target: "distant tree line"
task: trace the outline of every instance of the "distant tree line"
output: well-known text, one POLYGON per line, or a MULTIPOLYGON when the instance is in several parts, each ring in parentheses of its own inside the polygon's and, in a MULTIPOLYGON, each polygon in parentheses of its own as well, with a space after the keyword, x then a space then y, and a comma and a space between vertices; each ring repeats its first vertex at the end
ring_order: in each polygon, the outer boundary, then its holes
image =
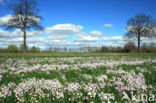
MULTIPOLYGON (((38 47, 35 46, 31 47, 26 46, 28 54, 29 53, 44 53, 61 52, 67 53, 79 52, 83 53, 87 52, 100 53, 136 53, 138 50, 135 44, 136 43, 131 42, 127 42, 123 47, 111 47, 105 46, 97 47, 93 46, 95 47, 88 46, 82 47, 71 48, 63 47, 50 47, 50 48, 46 50, 42 50, 38 47)), ((23 53, 24 51, 24 46, 23 44, 19 46, 19 47, 15 45, 10 45, 6 48, 5 49, 3 48, 0 49, 0 53, 23 53)), ((141 45, 140 52, 145 53, 151 53, 156 52, 156 44, 154 43, 152 43, 148 44, 144 43, 141 45)))
MULTIPOLYGON (((15 45, 8 45, 8 47, 6 48, 0 48, 0 53, 23 53, 24 51, 24 45, 23 44, 19 46, 19 47, 15 45)), ((27 52, 32 53, 39 53, 40 52, 40 48, 34 46, 30 48, 27 46, 26 45, 27 51, 27 52)))

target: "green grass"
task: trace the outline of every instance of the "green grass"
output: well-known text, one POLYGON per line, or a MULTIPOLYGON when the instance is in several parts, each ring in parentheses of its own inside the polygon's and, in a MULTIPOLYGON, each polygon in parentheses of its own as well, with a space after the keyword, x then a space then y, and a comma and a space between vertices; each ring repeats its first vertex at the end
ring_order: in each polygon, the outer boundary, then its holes
MULTIPOLYGON (((52 80, 56 79, 58 80, 64 85, 67 83, 74 82, 78 82, 79 84, 92 82, 93 83, 98 83, 98 81, 94 78, 103 74, 107 75, 110 80, 114 77, 120 77, 120 75, 114 74, 107 74, 107 70, 112 69, 111 67, 107 66, 103 66, 95 69, 85 68, 81 68, 78 70, 72 70, 74 69, 68 70, 64 70, 56 71, 58 70, 53 70, 48 73, 39 70, 31 72, 16 74, 9 74, 9 72, 4 73, 2 74, 3 78, 0 82, 0 86, 5 85, 6 85, 10 82, 14 82, 17 85, 23 81, 23 79, 33 78, 42 79, 42 78, 52 80), (83 78, 84 73, 86 75, 91 75, 92 79, 91 80, 84 77, 83 78), (62 79, 62 75, 66 77, 66 80, 62 79)), ((23 57, 25 60, 29 60, 33 58, 38 58, 65 57, 93 57, 94 60, 97 57, 103 57, 102 59, 112 60, 112 59, 117 61, 122 59, 120 58, 127 58, 127 60, 138 58, 141 59, 154 59, 156 58, 156 54, 154 53, 145 54, 143 53, 132 53, 128 54, 124 53, 0 53, 0 62, 1 64, 5 63, 5 59, 11 58, 15 58, 20 61, 23 57)), ((133 65, 126 65, 124 64, 113 67, 114 70, 122 69, 125 71, 130 72, 131 70, 135 70, 135 74, 141 72, 136 69, 137 68, 141 68, 146 70, 148 71, 143 73, 145 77, 147 86, 148 85, 152 85, 155 89, 156 87, 156 63, 143 63, 145 64, 133 65)), ((102 90, 106 93, 111 93, 115 94, 116 99, 117 103, 124 103, 126 102, 121 100, 122 96, 122 93, 116 90, 114 86, 107 86, 102 90)), ((17 100, 14 95, 10 97, 7 97, 7 99, 0 99, 0 103, 15 103, 18 101, 17 100)), ((42 61, 37 63, 33 63, 28 61, 28 66, 32 66, 38 64, 44 65, 45 64, 52 64, 56 62, 57 63, 56 61, 52 63, 48 61, 42 61)), ((82 103, 88 103, 92 101, 94 101, 94 103, 99 103, 101 102, 99 98, 97 96, 96 99, 91 99, 88 101, 81 100, 84 102, 82 103)), ((57 103, 67 103, 67 100, 69 96, 66 94, 64 95, 68 97, 66 97, 62 100, 58 101, 54 101, 57 103)), ((45 100, 47 99, 43 99, 38 102, 40 103, 53 103, 51 99, 51 101, 45 100)), ((25 97, 26 103, 31 103, 30 98, 30 96, 25 95, 25 97)), ((73 63, 67 62, 69 61, 64 61, 64 64, 77 64, 77 62, 82 62, 78 60, 73 63)), ((86 91, 81 90, 84 94, 85 95, 86 95, 86 91)), ((76 101, 72 103, 78 103, 79 100, 76 101)), ((14 63, 18 62, 16 60, 12 62, 14 63)), ((153 91, 147 91, 149 92, 156 93, 153 91)), ((114 103, 114 101, 111 102, 114 103)), ((85 59, 88 60, 90 59, 85 59)))
POLYGON ((156 53, 0 53, 0 57, 19 57, 17 58, 22 57, 29 57, 31 58, 34 57, 32 58, 37 57, 90 57, 105 56, 117 56, 121 57, 121 56, 136 57, 142 57, 144 58, 156 56, 156 53))

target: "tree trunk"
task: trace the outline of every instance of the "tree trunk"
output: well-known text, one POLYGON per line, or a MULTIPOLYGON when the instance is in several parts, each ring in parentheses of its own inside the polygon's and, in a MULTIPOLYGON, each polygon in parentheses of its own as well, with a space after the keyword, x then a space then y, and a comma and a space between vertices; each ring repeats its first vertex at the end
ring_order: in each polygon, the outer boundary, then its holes
POLYGON ((24 53, 28 52, 27 51, 26 42, 26 28, 24 28, 24 53))
POLYGON ((138 53, 140 53, 140 34, 138 34, 138 53))

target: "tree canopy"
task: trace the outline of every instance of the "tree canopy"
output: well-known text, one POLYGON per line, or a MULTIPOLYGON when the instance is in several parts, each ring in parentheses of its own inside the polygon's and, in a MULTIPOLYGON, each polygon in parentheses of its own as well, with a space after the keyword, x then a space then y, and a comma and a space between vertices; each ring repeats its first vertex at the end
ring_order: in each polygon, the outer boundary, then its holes
POLYGON ((9 19, 8 23, 2 25, 7 29, 17 29, 17 28, 21 30, 24 34, 23 39, 24 37, 24 52, 26 52, 26 34, 27 30, 33 29, 38 30, 42 30, 43 28, 39 23, 39 21, 43 18, 37 14, 39 14, 39 9, 36 8, 37 3, 36 0, 17 0, 17 1, 12 3, 12 4, 9 5, 9 9, 13 12, 12 15, 13 16, 9 19))
POLYGON ((126 36, 130 38, 137 38, 138 40, 138 52, 140 52, 140 38, 143 37, 153 37, 155 36, 154 29, 156 25, 155 26, 155 22, 153 18, 152 17, 145 14, 137 14, 137 15, 131 18, 127 21, 127 31, 126 36))

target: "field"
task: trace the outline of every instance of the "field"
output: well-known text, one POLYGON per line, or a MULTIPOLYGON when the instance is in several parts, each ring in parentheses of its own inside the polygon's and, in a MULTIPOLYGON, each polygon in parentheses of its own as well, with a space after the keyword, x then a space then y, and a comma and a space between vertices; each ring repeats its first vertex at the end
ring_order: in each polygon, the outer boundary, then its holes
POLYGON ((14 54, 0 53, 0 103, 56 103, 155 103, 156 101, 156 54, 130 54, 118 53, 120 54, 112 53, 105 54, 101 53, 38 53, 32 54, 34 53, 21 54, 23 53, 14 54))

